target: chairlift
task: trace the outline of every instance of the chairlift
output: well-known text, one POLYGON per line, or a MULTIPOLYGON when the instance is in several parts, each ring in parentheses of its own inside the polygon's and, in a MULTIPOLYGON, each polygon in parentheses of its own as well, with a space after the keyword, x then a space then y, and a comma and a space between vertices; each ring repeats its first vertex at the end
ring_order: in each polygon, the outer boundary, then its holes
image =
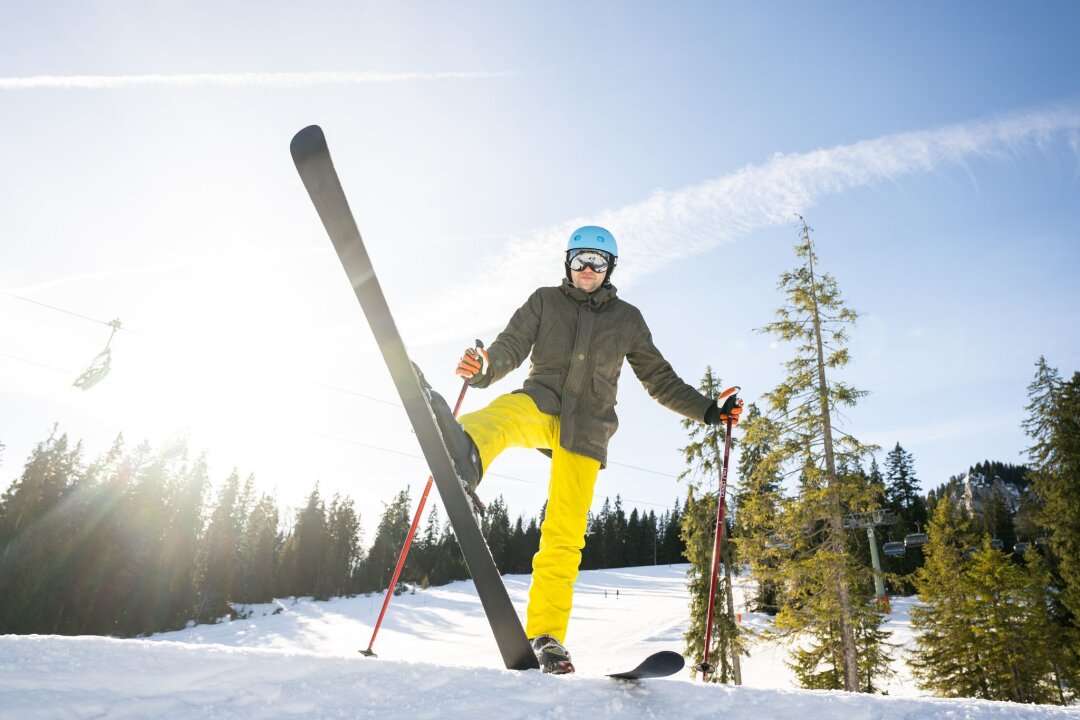
POLYGON ((907 534, 904 539, 904 546, 907 548, 921 547, 928 542, 928 534, 922 532, 913 533, 907 534))
POLYGON ((884 554, 891 557, 901 556, 905 554, 905 543, 902 541, 892 541, 884 543, 883 550, 884 554))
POLYGON ((105 347, 91 362, 85 371, 74 381, 73 385, 83 390, 87 390, 91 388, 107 376, 111 369, 111 357, 110 344, 121 325, 120 319, 115 319, 108 324, 112 329, 111 333, 105 347))
POLYGON ((990 542, 990 548, 998 550, 1004 550, 1004 545, 1003 541, 997 538, 993 538, 990 542))
POLYGON ((1021 541, 1015 544, 1013 548, 1014 554, 1019 555, 1023 555, 1027 550, 1029 546, 1029 542, 1021 541))
POLYGON ((963 560, 968 560, 974 554, 980 550, 976 547, 969 547, 963 552, 962 557, 963 560))

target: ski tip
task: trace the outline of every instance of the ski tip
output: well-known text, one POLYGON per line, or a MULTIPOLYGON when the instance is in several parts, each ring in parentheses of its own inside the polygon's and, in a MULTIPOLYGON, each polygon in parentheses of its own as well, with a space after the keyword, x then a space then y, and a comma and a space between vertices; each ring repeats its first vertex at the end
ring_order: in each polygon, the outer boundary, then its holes
POLYGON ((295 161, 307 155, 313 150, 327 147, 324 133, 320 126, 316 125, 311 125, 304 128, 295 134, 290 144, 290 151, 295 161))
POLYGON ((685 658, 679 653, 672 651, 661 651, 651 655, 640 663, 635 669, 625 672, 608 674, 608 677, 620 680, 636 681, 645 679, 666 677, 680 672, 685 666, 685 658))

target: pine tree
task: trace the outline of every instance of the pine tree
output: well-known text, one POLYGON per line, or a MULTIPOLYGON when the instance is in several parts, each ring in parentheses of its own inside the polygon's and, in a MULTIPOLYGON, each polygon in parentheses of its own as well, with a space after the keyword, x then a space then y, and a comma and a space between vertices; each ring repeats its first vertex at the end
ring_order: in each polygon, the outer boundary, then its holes
POLYGON ((167 509, 168 515, 163 534, 163 552, 162 563, 164 604, 166 608, 162 614, 162 621, 166 629, 179 629, 193 617, 197 600, 197 562, 199 543, 203 528, 203 511, 207 489, 209 485, 208 471, 204 454, 191 465, 185 464, 174 472, 171 477, 167 509))
POLYGON ((967 617, 969 603, 966 588, 958 581, 965 565, 964 554, 977 537, 960 507, 946 495, 938 500, 927 529, 930 540, 925 547, 925 563, 916 573, 915 582, 922 604, 911 609, 911 621, 916 633, 917 652, 909 662, 922 687, 945 697, 986 697, 989 691, 985 679, 980 672, 984 662, 980 646, 967 617))
POLYGON ((771 456, 771 441, 778 433, 768 417, 762 415, 756 404, 751 403, 741 426, 743 433, 740 458, 737 470, 738 482, 735 498, 735 524, 733 532, 738 541, 740 561, 748 563, 757 588, 749 600, 750 610, 775 615, 778 609, 779 587, 775 579, 777 566, 781 560, 772 540, 779 526, 779 516, 782 493, 778 468, 766 462, 771 456))
POLYGON ((1062 381, 1055 370, 1048 367, 1041 356, 1037 364, 1036 378, 1029 386, 1028 416, 1023 426, 1036 443, 1029 449, 1035 492, 1042 504, 1040 519, 1042 525, 1050 530, 1049 543, 1058 566, 1060 577, 1064 584, 1062 600, 1080 627, 1080 372, 1075 373, 1069 381, 1062 381))
POLYGON ((873 449, 833 427, 839 407, 852 405, 866 393, 828 376, 849 363, 846 327, 854 323, 858 315, 844 305, 836 281, 828 274, 819 274, 809 229, 804 222, 796 253, 805 262, 780 278, 779 287, 787 301, 777 312, 778 319, 762 330, 796 345, 796 356, 785 364, 789 375, 776 389, 765 395, 778 434, 771 439, 771 450, 763 464, 767 472, 800 472, 799 496, 786 503, 779 533, 782 543, 791 549, 791 554, 779 568, 785 596, 776 620, 777 630, 790 636, 816 630, 821 641, 838 646, 827 650, 821 657, 842 662, 843 688, 854 693, 865 685, 859 671, 853 594, 870 583, 870 571, 858 565, 849 548, 843 522, 846 513, 873 509, 875 502, 872 490, 861 475, 841 475, 837 470, 847 457, 856 464, 873 449), (832 622, 837 623, 835 633, 825 631, 832 622))
MULTIPOLYGON (((703 657, 716 531, 722 452, 726 436, 726 427, 720 424, 711 426, 685 419, 682 426, 687 430, 690 442, 682 450, 687 467, 679 476, 679 480, 687 480, 689 487, 687 507, 682 519, 682 534, 690 567, 688 573, 691 602, 691 623, 685 635, 687 656, 694 658, 703 657)), ((718 574, 711 635, 716 645, 709 648, 710 663, 718 670, 709 676, 709 681, 741 684, 741 669, 740 656, 745 653, 727 598, 731 593, 731 578, 734 559, 734 546, 730 541, 730 514, 725 521, 725 533, 719 559, 723 564, 723 572, 718 574)), ((708 366, 698 389, 706 397, 717 397, 724 388, 708 366)))
POLYGON ((327 516, 327 533, 322 564, 324 569, 316 588, 316 598, 321 599, 348 594, 354 590, 356 583, 356 574, 361 562, 362 556, 360 547, 361 535, 360 517, 351 499, 336 494, 332 500, 327 516))
POLYGON ((413 545, 410 552, 413 562, 412 567, 416 575, 416 581, 424 588, 436 583, 436 579, 433 575, 433 568, 435 561, 441 525, 439 518, 438 506, 433 504, 427 514, 423 530, 419 530, 414 538, 413 545))
MULTIPOLYGON (((363 586, 364 591, 378 591, 385 590, 393 578, 393 573, 411 523, 409 488, 398 493, 392 502, 387 504, 378 524, 375 537, 362 566, 363 586)), ((419 579, 407 561, 403 573, 403 577, 419 579)))
POLYGON ((871 461, 868 473, 868 480, 871 486, 878 495, 885 497, 885 481, 875 457, 871 457, 871 461))
POLYGON ((198 622, 206 622, 233 613, 228 603, 235 598, 237 570, 243 526, 243 511, 239 474, 234 470, 226 480, 218 493, 217 500, 209 521, 200 553, 199 569, 200 601, 195 617, 198 622))
MULTIPOLYGON (((446 521, 443 526, 438 543, 438 548, 435 554, 436 560, 432 570, 433 584, 443 584, 468 577, 468 570, 450 523, 446 521)), ((537 544, 539 532, 537 529, 537 544)))
POLYGON ((1076 663, 1077 635, 1070 624, 1071 616, 1061 602, 1060 583, 1043 553, 1036 548, 1023 554, 1023 564, 1026 568, 1029 579, 1030 602, 1035 605, 1030 617, 1033 621, 1029 631, 1040 639, 1036 646, 1049 652, 1048 663, 1050 674, 1045 680, 1054 703, 1062 705, 1075 704, 1080 698, 1080 668, 1076 663))
POLYGON ((594 568, 604 569, 612 566, 613 551, 608 548, 612 541, 611 533, 613 524, 611 520, 611 505, 609 497, 605 497, 599 513, 594 519, 590 527, 591 535, 586 545, 595 548, 595 563, 594 568))
MULTIPOLYGON (((861 682, 860 691, 867 693, 883 692, 883 681, 896 675, 893 665, 895 658, 893 651, 899 646, 888 641, 891 634, 881 628, 881 618, 876 606, 867 593, 860 593, 854 607, 855 614, 854 623, 856 643, 859 653, 859 663, 861 682)), ((818 625, 810 632, 808 641, 793 649, 788 664, 804 688, 822 690, 838 690, 844 688, 843 661, 841 654, 841 644, 836 635, 840 632, 838 619, 831 619, 818 625)))
MULTIPOLYGON (((912 453, 906 452, 898 441, 894 448, 884 458, 884 492, 885 506, 895 514, 896 522, 891 525, 890 536, 896 540, 903 540, 907 534, 921 531, 925 526, 928 518, 925 501, 921 496, 912 453)), ((885 558, 885 568, 895 576, 899 593, 908 594, 913 590, 910 575, 922 565, 923 557, 921 548, 911 547, 902 556, 885 558)))
POLYGON ((274 498, 264 493, 253 506, 247 520, 241 540, 236 601, 242 603, 263 603, 273 600, 276 584, 276 575, 283 538, 280 526, 280 514, 274 498))
MULTIPOLYGON (((525 529, 522 546, 527 550, 522 559, 522 566, 527 569, 522 572, 530 572, 532 565, 532 557, 538 552, 541 532, 540 529, 540 520, 536 518, 531 518, 528 525, 525 529)), ((544 504, 544 509, 546 509, 546 500, 544 504)), ((540 517, 543 518, 543 509, 540 517)))
POLYGON ((983 665, 982 670, 988 689, 986 699, 1030 703, 1053 702, 1051 679, 1053 644, 1049 631, 1050 623, 1046 612, 1047 586, 1039 584, 1046 579, 1038 574, 1034 576, 1022 565, 1015 563, 1005 554, 991 549, 987 540, 980 551, 972 555, 962 577, 967 593, 967 618, 979 646, 983 665))
POLYGON ((1015 529, 1012 516, 1005 498, 999 490, 995 489, 991 494, 989 501, 984 508, 982 517, 984 531, 990 538, 1001 541, 1002 550, 1011 553, 1016 541, 1015 529))
POLYGON ((295 543, 295 564, 292 570, 292 575, 295 588, 292 594, 314 596, 319 592, 328 541, 328 526, 326 508, 317 483, 304 508, 298 515, 293 536, 295 543))
POLYGON ((489 504, 481 524, 481 528, 489 548, 498 568, 504 573, 509 561, 509 546, 511 531, 509 518, 505 501, 501 495, 489 504))
MULTIPOLYGON (((716 493, 705 493, 698 497, 691 487, 682 517, 685 553, 691 568, 687 571, 690 600, 690 624, 684 635, 684 655, 695 659, 704 657, 704 644, 715 537, 717 502, 716 493)), ((717 669, 707 678, 711 682, 741 684, 741 664, 738 656, 746 654, 738 632, 738 627, 726 603, 731 577, 728 568, 733 561, 733 544, 725 540, 721 557, 723 569, 718 576, 719 583, 716 592, 711 636, 713 641, 709 651, 709 664, 717 669)), ((730 532, 731 524, 725 520, 726 532, 730 532)))
POLYGON ((887 504, 906 524, 904 528, 905 532, 912 531, 926 523, 927 517, 925 505, 920 493, 919 482, 916 476, 913 456, 902 448, 899 441, 893 450, 888 453, 885 459, 885 496, 887 504))
POLYGON ((66 433, 56 437, 58 428, 54 427, 49 438, 35 447, 20 476, 0 497, 0 633, 53 633, 64 607, 65 565, 59 561, 66 557, 65 546, 69 537, 63 503, 70 492, 81 466, 81 443, 71 448, 66 433))
MULTIPOLYGON (((508 544, 508 558, 504 572, 512 574, 528 574, 531 569, 531 559, 539 547, 531 543, 523 515, 518 515, 512 530, 508 544)), ((532 522, 535 527, 535 519, 532 522)))
POLYGON ((1036 364, 1036 374, 1028 389, 1029 404, 1023 427, 1034 442, 1028 453, 1031 463, 1029 475, 1032 479, 1032 489, 1038 501, 1035 511, 1035 523, 1047 532, 1046 548, 1049 552, 1049 573, 1061 591, 1054 603, 1056 609, 1054 622, 1063 645, 1061 675, 1073 677, 1072 688, 1080 687, 1080 371, 1066 381, 1040 357, 1036 364))
POLYGON ((605 537, 603 546, 605 551, 604 563, 603 567, 608 568, 624 567, 626 563, 626 538, 627 518, 622 505, 621 496, 616 494, 615 501, 606 515, 602 514, 602 531, 605 537))
POLYGON ((632 509, 627 521, 626 544, 626 553, 624 563, 624 567, 633 567, 643 564, 643 527, 641 517, 636 507, 632 509))
POLYGON ((80 503, 83 507, 79 545, 75 552, 74 559, 78 570, 74 580, 74 588, 80 607, 79 634, 122 634, 119 625, 120 611, 128 588, 117 581, 116 568, 126 567, 124 541, 118 529, 122 526, 125 513, 124 500, 134 473, 134 462, 125 454, 123 437, 119 436, 105 455, 93 462, 79 483, 80 503))
POLYGON ((1047 568, 1037 553, 1030 553, 1025 563, 1014 562, 1009 555, 994 550, 985 536, 980 550, 970 553, 960 550, 970 538, 948 499, 939 502, 930 525, 931 543, 926 566, 919 573, 922 606, 913 609, 912 618, 919 654, 910 662, 922 686, 946 697, 976 697, 985 699, 1029 703, 1068 703, 1074 690, 1075 677, 1061 658, 1062 645, 1051 614, 1053 589, 1047 568))
POLYGON ((168 509, 171 462, 153 453, 148 443, 144 442, 134 450, 132 480, 124 497, 124 508, 118 517, 125 562, 115 565, 113 583, 121 588, 122 604, 117 606, 120 610, 118 632, 124 636, 149 634, 165 623, 157 614, 164 602, 163 593, 167 584, 165 554, 165 530, 168 526, 170 513, 168 509))
POLYGON ((647 515, 643 515, 643 522, 642 526, 643 532, 642 538, 643 554, 643 565, 655 565, 659 564, 659 544, 660 538, 659 519, 654 510, 650 510, 647 515))
POLYGON ((661 535, 661 554, 667 564, 676 563, 682 563, 686 561, 686 547, 681 535, 682 516, 684 511, 680 499, 676 498, 670 511, 665 513, 666 520, 662 523, 663 528, 661 535))
POLYGON ((895 656, 894 652, 900 646, 889 641, 891 633, 882 629, 883 620, 877 605, 868 593, 859 595, 859 601, 855 605, 855 634, 859 657, 860 676, 862 682, 861 691, 865 693, 885 692, 883 688, 884 681, 896 675, 894 667, 895 656))

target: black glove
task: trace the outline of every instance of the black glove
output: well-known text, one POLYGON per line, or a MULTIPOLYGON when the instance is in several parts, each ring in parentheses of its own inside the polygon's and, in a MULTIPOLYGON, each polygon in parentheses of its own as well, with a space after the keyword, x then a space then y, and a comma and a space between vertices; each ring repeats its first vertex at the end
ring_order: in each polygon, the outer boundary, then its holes
POLYGON ((706 424, 715 425, 727 421, 730 416, 732 427, 736 426, 743 408, 743 401, 736 396, 740 387, 734 386, 723 391, 717 398, 714 404, 708 407, 704 420, 706 424))

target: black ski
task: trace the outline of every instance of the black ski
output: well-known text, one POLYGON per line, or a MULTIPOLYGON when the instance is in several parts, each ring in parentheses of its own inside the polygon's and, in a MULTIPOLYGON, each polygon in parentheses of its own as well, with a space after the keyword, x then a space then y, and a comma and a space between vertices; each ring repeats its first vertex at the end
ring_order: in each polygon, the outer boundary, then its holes
POLYGON ((457 474, 443 438, 438 429, 429 398, 423 388, 395 324, 337 175, 321 128, 312 125, 295 134, 290 146, 295 165, 332 242, 378 343, 434 479, 488 619, 506 668, 519 670, 534 669, 539 666, 473 513, 472 506, 457 474))
POLYGON ((660 651, 649 656, 633 669, 625 672, 608 674, 608 677, 623 680, 638 680, 671 676, 681 671, 685 666, 685 660, 681 654, 671 651, 660 651))

